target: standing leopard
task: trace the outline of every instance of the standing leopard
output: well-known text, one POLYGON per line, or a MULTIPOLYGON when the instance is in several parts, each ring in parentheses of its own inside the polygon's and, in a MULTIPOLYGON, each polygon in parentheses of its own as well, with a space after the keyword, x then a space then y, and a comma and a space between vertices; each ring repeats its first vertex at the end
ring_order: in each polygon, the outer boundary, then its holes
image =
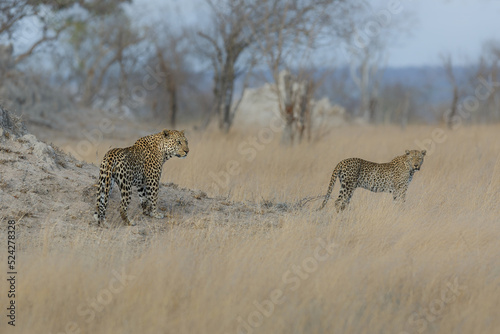
POLYGON ((338 198, 335 202, 337 212, 344 210, 349 203, 355 189, 359 187, 375 192, 387 192, 393 194, 394 200, 405 200, 406 192, 415 172, 420 170, 426 151, 411 150, 406 150, 405 154, 394 158, 391 162, 385 163, 376 163, 356 158, 351 158, 341 161, 334 169, 325 198, 319 209, 321 210, 329 200, 332 191, 337 177, 339 178, 341 185, 340 194, 338 198))
POLYGON ((121 200, 120 213, 121 217, 127 225, 133 225, 127 217, 127 208, 130 202, 132 185, 137 187, 144 214, 156 218, 163 218, 163 215, 157 212, 157 201, 160 179, 164 162, 174 156, 181 158, 185 158, 189 152, 188 143, 183 131, 165 130, 159 133, 143 137, 137 140, 134 145, 126 148, 113 148, 106 153, 100 166, 100 170, 95 217, 99 225, 105 220, 105 215, 108 202, 109 193, 114 182, 119 186, 121 194, 121 200))

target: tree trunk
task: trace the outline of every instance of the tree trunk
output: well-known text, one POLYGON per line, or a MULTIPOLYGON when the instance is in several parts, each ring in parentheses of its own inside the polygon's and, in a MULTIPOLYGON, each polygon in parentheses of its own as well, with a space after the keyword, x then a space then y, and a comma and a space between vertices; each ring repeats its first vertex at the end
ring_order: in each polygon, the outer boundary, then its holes
POLYGON ((308 140, 310 140, 311 126, 311 108, 310 104, 313 87, 312 81, 307 81, 304 91, 301 91, 299 117, 297 125, 298 130, 299 134, 299 144, 302 140, 304 135, 304 131, 307 129, 308 136, 308 140))
POLYGON ((408 125, 409 118, 410 100, 408 92, 406 95, 405 93, 405 98, 403 104, 401 112, 401 121, 400 119, 402 129, 406 129, 407 123, 408 125))
POLYGON ((177 105, 177 96, 176 87, 174 83, 173 85, 169 85, 169 89, 170 109, 170 125, 174 130, 176 127, 177 105))
POLYGON ((448 128, 450 128, 451 129, 453 124, 453 120, 457 110, 458 100, 458 89, 456 85, 454 83, 453 92, 453 97, 451 106, 450 113, 448 117, 447 122, 448 128))
POLYGON ((109 60, 103 68, 99 69, 99 75, 94 83, 94 80, 96 72, 96 68, 100 63, 96 61, 89 71, 86 79, 85 86, 84 84, 85 90, 83 96, 83 103, 86 105, 90 105, 101 88, 106 74, 109 69, 118 59, 118 55, 116 55, 110 60, 109 60))
POLYGON ((369 100, 369 113, 368 120, 369 122, 373 122, 375 119, 378 102, 377 98, 373 97, 372 96, 369 100))
POLYGON ((220 72, 219 74, 217 70, 214 70, 213 85, 213 94, 214 100, 211 108, 204 118, 201 125, 201 129, 205 130, 207 128, 211 121, 213 116, 216 114, 218 115, 220 109, 221 101, 221 93, 220 95, 221 87, 221 83, 220 72))
POLYGON ((120 81, 118 87, 119 91, 118 93, 119 105, 120 111, 125 102, 125 98, 127 94, 127 81, 128 81, 126 73, 125 66, 123 59, 123 49, 121 46, 121 40, 120 42, 120 47, 118 51, 117 50, 118 55, 118 59, 117 60, 119 64, 120 70, 120 81))
POLYGON ((220 86, 222 89, 218 93, 221 95, 216 99, 220 101, 218 112, 219 116, 219 128, 223 133, 228 133, 230 128, 232 124, 233 119, 231 110, 231 106, 233 97, 235 76, 234 75, 234 63, 228 59, 224 67, 224 71, 221 77, 221 82, 220 86))
POLYGON ((360 84, 361 104, 361 114, 363 118, 367 123, 371 123, 370 106, 370 99, 369 95, 368 85, 370 78, 369 79, 368 59, 366 59, 361 66, 360 71, 361 80, 360 84))
POLYGON ((177 85, 175 72, 172 69, 167 63, 163 55, 163 53, 160 47, 156 46, 157 51, 157 55, 161 71, 165 73, 166 77, 165 87, 166 93, 169 99, 169 122, 172 129, 176 129, 177 109, 177 85))
POLYGON ((293 128, 295 117, 294 119, 293 110, 293 104, 289 105, 285 105, 285 125, 283 133, 282 142, 282 144, 288 145, 292 145, 294 141, 294 133, 293 128))
POLYGON ((168 97, 169 97, 169 122, 172 129, 176 129, 177 107, 177 88, 174 76, 172 74, 170 70, 167 75, 166 89, 168 97))
MULTIPOLYGON (((295 102, 293 96, 293 82, 292 78, 290 74, 286 74, 283 78, 284 90, 283 94, 284 106, 283 116, 285 121, 285 125, 282 137, 281 143, 285 145, 292 145, 294 141, 294 131, 293 126, 295 121, 294 112, 294 108, 295 102)), ((280 89, 279 84, 278 85, 278 89, 280 89)))

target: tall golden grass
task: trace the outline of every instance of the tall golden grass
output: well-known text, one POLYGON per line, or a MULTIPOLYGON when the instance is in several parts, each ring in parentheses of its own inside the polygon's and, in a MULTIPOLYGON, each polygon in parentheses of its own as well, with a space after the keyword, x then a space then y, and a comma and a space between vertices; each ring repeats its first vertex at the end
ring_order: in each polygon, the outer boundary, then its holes
MULTIPOLYGON (((19 255, 18 314, 16 332, 21 333, 499 333, 500 326, 500 126, 472 126, 438 135, 434 149, 430 146, 421 170, 415 174, 404 205, 395 205, 390 194, 376 194, 360 189, 355 192, 348 210, 338 215, 333 205, 338 189, 336 185, 332 199, 323 211, 315 211, 322 201, 310 202, 300 210, 283 213, 278 226, 238 224, 206 224, 200 229, 175 224, 166 232, 152 235, 141 244, 130 243, 130 230, 123 228, 69 235, 65 246, 52 245, 50 229, 33 240, 21 240, 25 245, 19 255)), ((236 130, 227 137, 214 133, 188 133, 191 154, 184 160, 174 159, 165 163, 163 181, 176 183, 183 187, 204 190, 211 196, 222 196, 234 201, 292 203, 309 196, 324 195, 334 166, 343 158, 358 157, 377 162, 385 162, 409 149, 419 149, 415 142, 432 138, 434 127, 414 126, 404 130, 394 127, 356 127, 340 128, 318 141, 289 148, 280 146, 277 133, 268 144, 258 141, 258 151, 252 160, 246 143, 262 129, 236 130)), ((1 280, 0 290, 5 301, 6 281, 1 280)), ((6 318, 2 316, 1 332, 5 334, 6 318)))

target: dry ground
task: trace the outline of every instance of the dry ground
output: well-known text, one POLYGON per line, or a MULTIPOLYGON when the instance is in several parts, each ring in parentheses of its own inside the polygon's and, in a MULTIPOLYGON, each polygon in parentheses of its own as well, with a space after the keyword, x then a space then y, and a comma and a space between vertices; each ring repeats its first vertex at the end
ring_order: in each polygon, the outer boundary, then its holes
MULTIPOLYGON (((116 191, 109 212, 114 225, 105 230, 90 224, 93 207, 92 185, 97 167, 76 162, 66 157, 66 166, 50 172, 54 182, 46 185, 42 174, 21 183, 3 178, 10 186, 3 190, 2 235, 6 235, 6 218, 18 219, 18 310, 16 332, 21 333, 498 333, 500 329, 500 154, 500 126, 476 126, 445 132, 446 139, 434 132, 434 148, 427 144, 428 154, 421 169, 412 180, 404 206, 395 205, 390 195, 357 190, 347 211, 338 215, 334 209, 335 195, 323 211, 315 211, 321 200, 307 202, 302 199, 324 194, 333 168, 342 158, 357 157, 379 162, 387 161, 433 136, 434 127, 416 126, 403 130, 393 127, 351 127, 338 129, 320 141, 291 148, 281 148, 277 134, 266 128, 237 129, 227 137, 211 132, 202 134, 188 130, 190 153, 187 159, 169 161, 165 164, 160 205, 170 216, 162 221, 143 218, 133 202, 138 227, 121 227, 117 213, 116 191), (26 202, 29 198, 58 203, 55 210, 41 208, 26 202), (25 205, 23 215, 11 210, 15 196, 25 205)), ((112 133, 93 143, 93 152, 82 156, 89 161, 98 161, 109 147, 117 145, 112 133)), ((45 134, 45 139, 67 149, 76 148, 83 138, 67 138, 45 134)), ((130 140, 120 140, 118 146, 129 146, 140 134, 157 131, 150 127, 130 128, 130 140)), ((1 165, 2 172, 15 170, 25 159, 4 157, 15 161, 1 165)), ((16 148, 34 166, 39 161, 23 150, 30 145, 20 143, 16 148)), ((0 262, 6 264, 5 236, 0 242, 0 262)), ((1 279, 0 288, 3 304, 7 288, 6 281, 1 279)), ((6 317, 2 316, 0 332, 6 333, 6 317)), ((2 147, 15 144, 5 141, 2 147)))

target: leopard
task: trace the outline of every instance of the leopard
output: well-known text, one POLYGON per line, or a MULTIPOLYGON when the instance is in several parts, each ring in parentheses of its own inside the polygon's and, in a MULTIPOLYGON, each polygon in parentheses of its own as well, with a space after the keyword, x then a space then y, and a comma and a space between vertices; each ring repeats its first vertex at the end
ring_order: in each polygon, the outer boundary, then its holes
POLYGON ((335 202, 335 206, 337 213, 346 209, 356 188, 362 188, 374 192, 384 192, 392 194, 394 201, 405 202, 406 194, 409 185, 413 178, 415 172, 420 170, 427 150, 405 150, 405 154, 396 157, 387 163, 377 163, 368 161, 358 158, 350 158, 340 161, 333 171, 326 195, 323 202, 318 210, 323 209, 327 203, 333 190, 336 179, 339 178, 341 187, 339 196, 335 202))
POLYGON ((132 146, 124 148, 113 148, 106 153, 100 166, 97 195, 97 202, 94 217, 100 227, 104 223, 109 194, 114 182, 119 186, 121 198, 120 215, 125 224, 132 226, 137 225, 128 218, 127 209, 131 199, 132 186, 137 187, 140 201, 144 215, 159 219, 165 216, 157 211, 157 205, 159 186, 163 164, 172 157, 186 158, 189 152, 188 141, 183 131, 165 129, 160 132, 140 138, 132 146))

